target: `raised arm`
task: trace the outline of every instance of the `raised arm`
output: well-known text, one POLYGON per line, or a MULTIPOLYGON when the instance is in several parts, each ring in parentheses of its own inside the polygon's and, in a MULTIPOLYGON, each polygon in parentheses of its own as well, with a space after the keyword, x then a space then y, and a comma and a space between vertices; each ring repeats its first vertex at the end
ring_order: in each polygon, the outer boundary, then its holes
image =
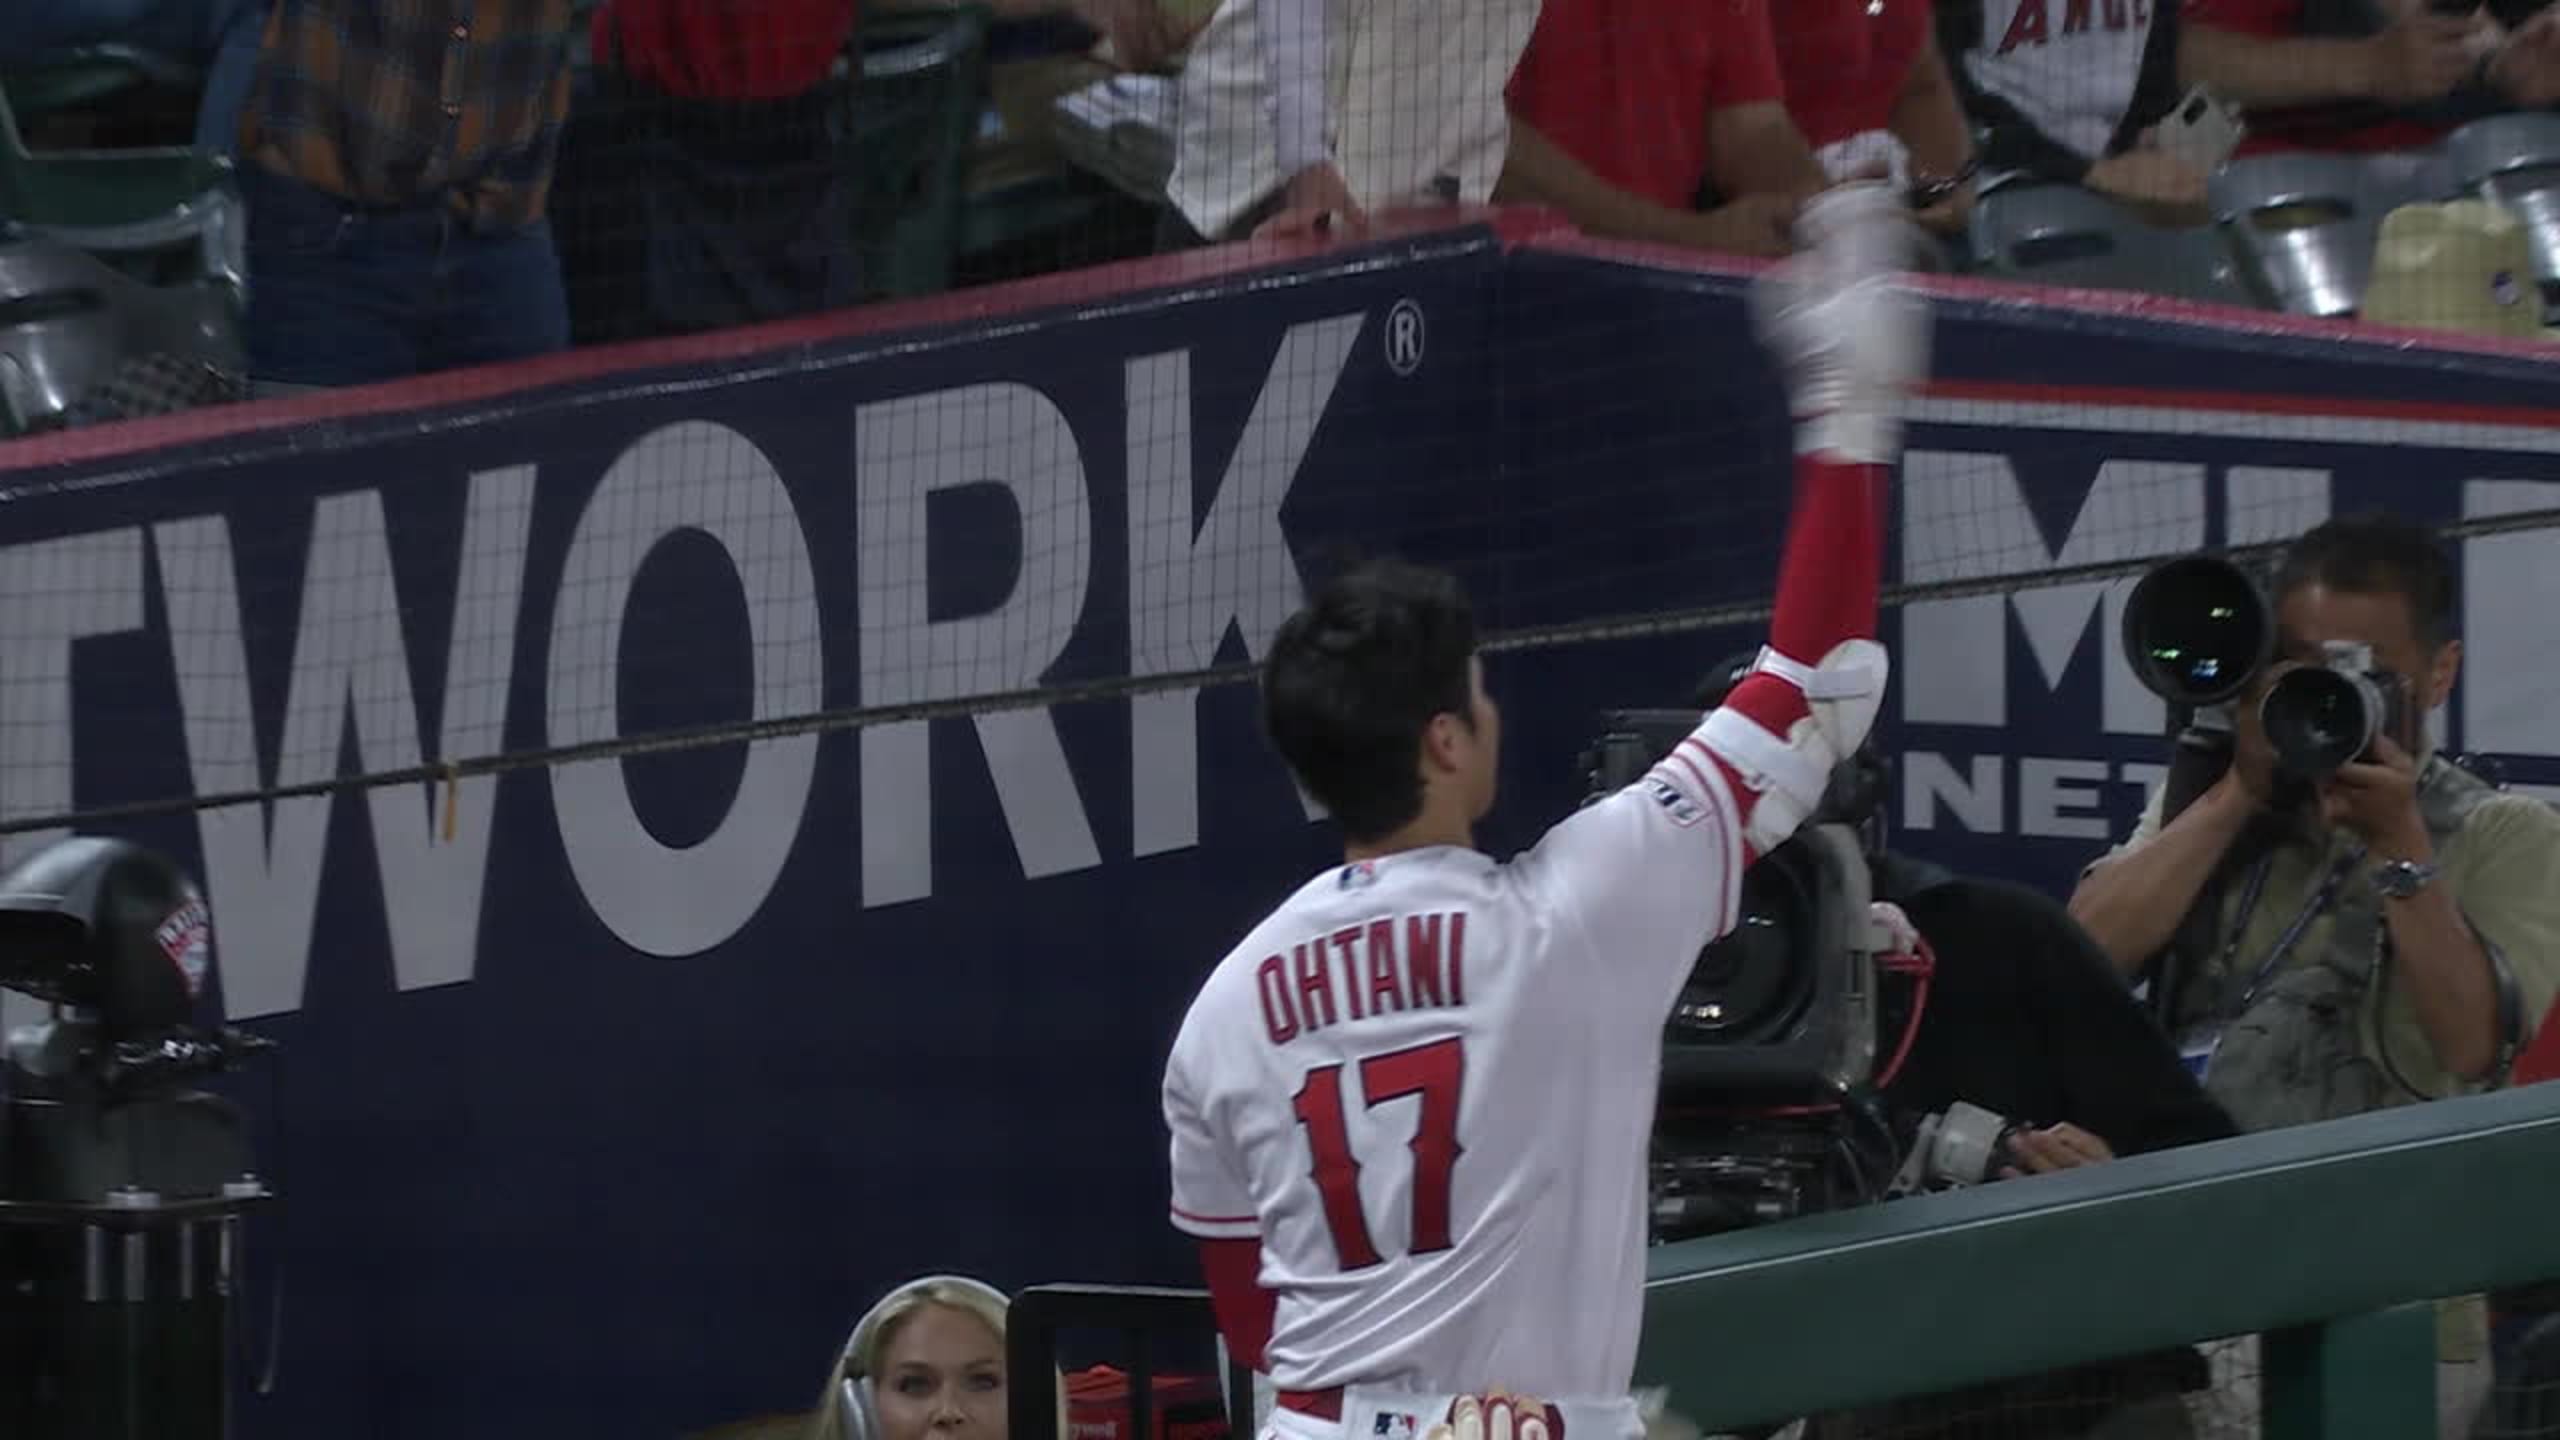
POLYGON ((2163 828, 2138 830, 2133 840, 2084 872, 2069 899, 2069 911, 2127 981, 2136 977, 2173 938, 2215 871, 2260 809, 2234 774, 2228 774, 2163 828))
POLYGON ((1856 184, 1824 192, 1807 203, 1798 224, 1806 250, 1771 270, 1752 292, 1757 329, 1784 376, 1797 427, 1793 512, 1781 561, 1770 641, 1754 669, 1701 725, 1636 784, 1560 824, 1523 863, 1526 875, 1560 911, 1574 914, 1603 961, 1639 964, 1655 982, 1627 987, 1631 1021, 1649 1011, 1652 1024, 1693 963, 1697 946, 1732 928, 1743 868, 1790 838, 1818 805, 1834 766, 1863 742, 1880 706, 1888 666, 1876 636, 1886 473, 1898 453, 1903 394, 1926 367, 1927 311, 1895 278, 1915 238, 1896 197, 1880 184, 1856 184))
POLYGON ((1913 240, 1898 200, 1882 185, 1861 184, 1828 191, 1809 202, 1801 218, 1808 252, 1775 268, 1753 290, 1754 312, 1761 338, 1783 371, 1796 423, 1795 492, 1767 646, 1756 669, 1702 725, 1692 742, 1724 772, 1752 859, 1785 842, 1813 811, 1836 764, 1863 743, 1881 704, 1888 663, 1876 637, 1887 470, 1898 456, 1905 391, 1927 368, 1928 335, 1926 307, 1895 281, 1913 240))

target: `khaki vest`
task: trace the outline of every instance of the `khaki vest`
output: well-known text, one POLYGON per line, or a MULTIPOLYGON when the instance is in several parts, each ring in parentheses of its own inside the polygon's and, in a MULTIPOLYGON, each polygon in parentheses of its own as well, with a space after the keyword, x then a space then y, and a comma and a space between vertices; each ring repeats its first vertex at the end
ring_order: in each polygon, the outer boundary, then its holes
MULTIPOLYGON (((2289 957, 2225 1029, 2205 1077, 2206 1089, 2248 1133, 2331 1119, 2427 1099, 2392 1064, 2405 1069, 2408 1057, 2387 1054, 2382 1016, 2391 959, 2381 897, 2370 881, 2371 862, 2361 859, 2336 887, 2326 909, 2332 920, 2324 944, 2289 957)), ((2428 760, 2417 799, 2438 856, 2480 803, 2499 793, 2493 786, 2440 757, 2428 760)), ((2221 987, 2242 985, 2263 956, 2235 955, 2232 972, 2218 978, 2221 987)), ((2259 902, 2289 916, 2311 896, 2269 894, 2259 902)), ((2491 951, 2491 963, 2503 970, 2504 960, 2491 951)))

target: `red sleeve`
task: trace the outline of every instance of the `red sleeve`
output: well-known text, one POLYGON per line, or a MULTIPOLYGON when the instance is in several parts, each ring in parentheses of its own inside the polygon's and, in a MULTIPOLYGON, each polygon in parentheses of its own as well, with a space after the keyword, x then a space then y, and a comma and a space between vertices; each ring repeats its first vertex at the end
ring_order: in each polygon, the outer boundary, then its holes
POLYGON ((1232 1357, 1257 1373, 1265 1370, 1265 1356, 1276 1313, 1276 1296, 1259 1283, 1260 1240, 1229 1239, 1199 1241, 1202 1265, 1217 1322, 1232 1357))
POLYGON ((1770 642, 1780 653, 1814 665, 1836 645, 1851 638, 1873 638, 1877 635, 1885 478, 1884 466, 1851 463, 1817 452, 1796 459, 1794 505, 1777 580, 1770 642))
POLYGON ((2298 31, 2301 14, 2301 0, 2183 0, 2181 20, 2232 32, 2274 38, 2289 36, 2298 31))
POLYGON ((615 0, 596 9, 589 35, 598 57, 615 57, 624 70, 671 94, 688 98, 768 100, 802 95, 823 82, 859 20, 858 0, 760 0, 752 12, 721 0, 615 0))
MULTIPOLYGON (((1794 508, 1781 561, 1769 644, 1781 655, 1807 666, 1817 665, 1836 645, 1851 638, 1873 638, 1877 635, 1886 467, 1842 461, 1822 453, 1797 457, 1794 508)), ((1794 684, 1774 674, 1757 673, 1738 684, 1723 704, 1782 739, 1810 712, 1804 697, 1794 684)), ((1718 756, 1716 761, 1741 812, 1737 824, 1746 826, 1757 797, 1734 767, 1718 756)))
POLYGON ((1749 103, 1784 102, 1785 93, 1766 0, 1698 0, 1698 10, 1706 17, 1710 111, 1749 103))

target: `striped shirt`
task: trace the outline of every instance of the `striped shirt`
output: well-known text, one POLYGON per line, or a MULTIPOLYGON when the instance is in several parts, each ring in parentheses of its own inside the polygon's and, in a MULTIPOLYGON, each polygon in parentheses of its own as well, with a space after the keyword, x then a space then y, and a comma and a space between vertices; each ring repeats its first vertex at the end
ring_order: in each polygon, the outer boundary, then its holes
POLYGON ((520 227, 541 219, 570 96, 570 0, 277 0, 266 30, 257 77, 242 122, 242 154, 252 162, 360 206, 393 210, 441 204, 486 232, 520 227))

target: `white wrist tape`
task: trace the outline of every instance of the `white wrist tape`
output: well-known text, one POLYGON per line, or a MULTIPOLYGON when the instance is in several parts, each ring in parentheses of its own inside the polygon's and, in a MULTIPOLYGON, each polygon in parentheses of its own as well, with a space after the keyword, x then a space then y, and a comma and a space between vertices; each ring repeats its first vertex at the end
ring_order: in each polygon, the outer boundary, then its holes
POLYGON ((1902 416, 1884 405, 1865 406, 1845 402, 1843 407, 1802 421, 1796 429, 1796 452, 1808 456, 1827 456, 1846 463, 1865 465, 1892 465, 1901 454, 1902 416))

